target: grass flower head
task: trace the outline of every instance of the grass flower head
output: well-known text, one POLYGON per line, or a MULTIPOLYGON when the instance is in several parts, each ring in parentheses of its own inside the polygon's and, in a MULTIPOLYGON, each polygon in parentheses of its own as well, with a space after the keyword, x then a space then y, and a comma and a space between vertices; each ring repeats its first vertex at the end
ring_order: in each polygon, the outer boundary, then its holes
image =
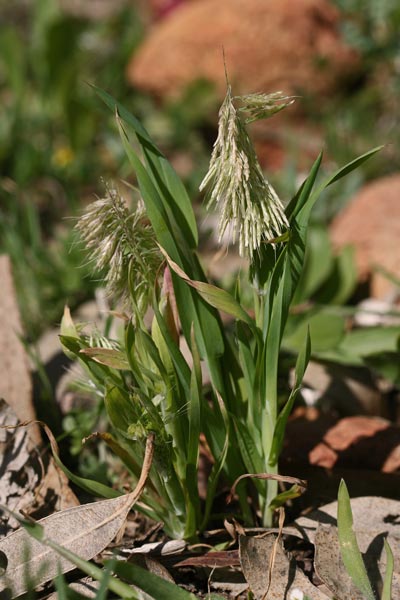
POLYGON ((288 224, 281 202, 273 188, 264 177, 253 146, 246 129, 234 105, 230 86, 228 86, 227 94, 219 112, 219 128, 208 171, 200 186, 200 190, 208 189, 209 196, 208 207, 214 204, 220 207, 219 238, 220 242, 226 231, 230 231, 233 244, 238 238, 240 255, 252 259, 253 253, 259 249, 262 242, 281 235, 288 224))
POLYGON ((280 91, 269 94, 257 93, 240 96, 236 97, 244 105, 238 110, 249 114, 245 122, 250 123, 257 120, 269 118, 295 102, 295 96, 286 96, 280 91))
POLYGON ((148 219, 142 202, 139 202, 133 212, 129 211, 125 202, 116 189, 106 187, 105 197, 97 200, 89 205, 77 224, 82 239, 85 244, 96 271, 103 272, 107 293, 126 307, 131 302, 135 312, 144 313, 147 307, 157 273, 162 262, 162 257, 157 246, 153 229, 148 219))

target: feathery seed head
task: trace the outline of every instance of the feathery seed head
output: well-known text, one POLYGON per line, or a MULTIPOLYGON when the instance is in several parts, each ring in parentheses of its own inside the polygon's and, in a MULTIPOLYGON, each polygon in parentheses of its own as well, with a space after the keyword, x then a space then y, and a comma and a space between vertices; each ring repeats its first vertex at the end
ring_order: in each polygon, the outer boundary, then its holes
POLYGON ((249 117, 245 121, 247 124, 260 119, 266 119, 294 103, 296 98, 295 96, 286 96, 280 91, 269 94, 257 93, 239 96, 235 97, 244 105, 238 110, 249 114, 249 117))
POLYGON ((138 203, 134 211, 130 212, 124 200, 116 190, 107 186, 105 197, 90 204, 79 220, 76 226, 88 251, 95 270, 105 273, 104 278, 107 292, 115 301, 119 301, 126 306, 131 302, 135 310, 143 314, 147 307, 158 270, 162 262, 162 258, 155 240, 154 232, 148 219, 142 202, 138 203))
POLYGON ((200 185, 200 190, 207 188, 209 193, 208 207, 214 204, 219 205, 220 210, 219 233, 220 242, 227 228, 230 232, 234 244, 238 237, 240 255, 251 259, 254 252, 259 249, 263 240, 271 239, 280 235, 288 224, 281 202, 270 184, 265 179, 247 131, 234 105, 230 85, 220 110, 218 136, 213 149, 208 172, 200 185))

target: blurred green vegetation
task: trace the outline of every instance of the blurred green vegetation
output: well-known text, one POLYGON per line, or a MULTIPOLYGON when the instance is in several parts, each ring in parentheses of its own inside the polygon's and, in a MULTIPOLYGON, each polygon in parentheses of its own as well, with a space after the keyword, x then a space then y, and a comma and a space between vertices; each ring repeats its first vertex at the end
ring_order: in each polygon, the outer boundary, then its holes
POLYGON ((114 88, 119 95, 127 96, 127 89, 121 76, 126 60, 140 39, 141 27, 134 10, 122 10, 103 23, 63 14, 54 0, 39 0, 33 3, 9 6, 2 2, 2 27, 0 31, 0 95, 3 111, 0 127, 0 251, 8 253, 13 261, 16 285, 28 338, 35 339, 48 324, 59 322, 64 302, 69 301, 73 307, 90 294, 93 288, 86 268, 81 268, 82 256, 69 222, 64 222, 63 217, 76 213, 81 197, 91 192, 89 185, 99 180, 100 176, 116 172, 121 161, 113 143, 111 129, 104 125, 91 90, 85 82, 98 78, 103 86, 114 88))
MULTIPOLYGON (((63 304, 67 301, 72 308, 93 294, 94 283, 72 230, 74 222, 64 218, 79 214, 80 207, 104 191, 100 180, 117 180, 131 177, 119 140, 113 117, 102 108, 88 83, 93 83, 108 91, 140 119, 184 179, 192 198, 196 198, 198 184, 207 167, 210 150, 215 137, 218 105, 212 86, 203 81, 194 82, 179 101, 161 106, 156 100, 128 86, 125 77, 126 64, 147 32, 139 3, 122 1, 110 4, 107 15, 93 15, 85 4, 84 15, 66 8, 68 3, 51 0, 22 1, 13 5, 0 0, 2 23, 0 31, 0 100, 3 108, 0 130, 0 252, 8 252, 13 262, 17 289, 28 339, 35 340, 48 325, 59 322, 63 304)), ((343 13, 343 35, 361 54, 363 65, 361 76, 354 86, 326 100, 307 98, 301 99, 305 122, 318 129, 326 147, 326 171, 379 144, 388 144, 379 157, 326 193, 314 216, 316 223, 327 223, 364 181, 394 171, 400 162, 400 37, 400 5, 395 1, 334 0, 343 13)), ((293 135, 285 144, 284 167, 270 177, 282 198, 288 198, 296 187, 302 145, 293 135)))
MULTIPOLYGON (((199 168, 206 167, 206 148, 194 129, 208 112, 213 96, 205 82, 196 83, 181 101, 163 112, 158 109, 153 100, 127 87, 124 74, 126 65, 144 33, 141 17, 134 3, 121 3, 103 20, 89 15, 79 17, 63 12, 57 0, 37 0, 16 5, 0 2, 2 25, 0 32, 0 99, 3 109, 0 125, 0 252, 8 252, 14 265, 15 281, 26 331, 29 339, 35 340, 47 325, 58 323, 66 300, 73 307, 93 293, 93 287, 87 267, 82 267, 82 254, 71 231, 74 222, 62 220, 66 216, 77 215, 82 204, 93 199, 93 194, 102 188, 101 179, 121 178, 129 173, 124 166, 125 159, 115 127, 114 118, 99 107, 99 101, 87 83, 93 83, 112 92, 114 96, 125 103, 157 136, 161 143, 172 148, 179 153, 179 149, 191 144, 194 153, 204 157, 204 161, 195 161, 199 168)), ((192 188, 197 184, 198 178, 192 179, 192 163, 190 159, 182 164, 192 188)))

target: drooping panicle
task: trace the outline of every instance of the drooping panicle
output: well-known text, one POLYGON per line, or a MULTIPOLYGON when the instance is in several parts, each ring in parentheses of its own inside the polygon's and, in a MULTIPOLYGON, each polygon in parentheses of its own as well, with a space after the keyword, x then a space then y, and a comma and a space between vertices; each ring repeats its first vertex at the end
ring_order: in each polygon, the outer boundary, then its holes
POLYGON ((258 250, 262 242, 281 235, 288 224, 282 204, 273 188, 264 177, 253 146, 246 129, 234 105, 230 85, 220 110, 218 136, 214 146, 208 171, 200 186, 200 190, 207 189, 209 198, 207 208, 214 204, 218 206, 220 212, 219 227, 219 240, 221 241, 226 231, 230 232, 233 244, 238 238, 240 255, 251 259, 254 252, 258 250))

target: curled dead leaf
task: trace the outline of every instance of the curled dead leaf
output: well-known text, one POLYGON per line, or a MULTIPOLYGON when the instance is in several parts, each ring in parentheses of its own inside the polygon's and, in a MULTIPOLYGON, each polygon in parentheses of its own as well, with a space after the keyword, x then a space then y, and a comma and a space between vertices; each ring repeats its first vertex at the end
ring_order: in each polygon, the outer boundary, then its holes
POLYGON ((54 578, 60 571, 64 573, 73 569, 75 565, 61 557, 51 548, 45 544, 47 539, 51 540, 79 555, 82 559, 89 560, 104 550, 116 536, 125 522, 127 515, 142 493, 151 467, 154 451, 154 434, 150 434, 147 439, 145 455, 141 474, 136 487, 131 493, 108 500, 95 502, 56 513, 39 521, 44 531, 43 543, 31 538, 25 529, 18 530, 0 541, 0 553, 6 557, 7 565, 4 574, 0 576, 0 591, 10 588, 15 597, 27 591, 28 583, 24 574, 29 572, 30 582, 36 586, 54 578))

